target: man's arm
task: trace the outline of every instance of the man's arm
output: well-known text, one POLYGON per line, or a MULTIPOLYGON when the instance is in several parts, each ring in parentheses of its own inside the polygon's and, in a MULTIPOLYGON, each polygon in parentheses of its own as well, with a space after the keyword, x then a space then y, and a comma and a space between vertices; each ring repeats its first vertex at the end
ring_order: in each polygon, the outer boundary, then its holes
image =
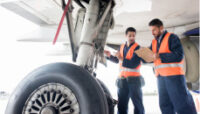
POLYGON ((115 56, 111 55, 110 51, 105 50, 104 52, 106 56, 106 60, 107 59, 115 63, 118 63, 119 61, 119 59, 115 56))
POLYGON ((169 48, 171 52, 172 53, 163 53, 159 54, 159 58, 160 57, 162 62, 164 63, 179 62, 183 59, 184 54, 182 46, 180 40, 177 35, 173 34, 171 34, 169 40, 169 48))
POLYGON ((110 57, 106 57, 107 59, 115 63, 119 63, 119 59, 116 57, 112 55, 110 57))
POLYGON ((151 51, 152 49, 152 43, 149 48, 151 51))

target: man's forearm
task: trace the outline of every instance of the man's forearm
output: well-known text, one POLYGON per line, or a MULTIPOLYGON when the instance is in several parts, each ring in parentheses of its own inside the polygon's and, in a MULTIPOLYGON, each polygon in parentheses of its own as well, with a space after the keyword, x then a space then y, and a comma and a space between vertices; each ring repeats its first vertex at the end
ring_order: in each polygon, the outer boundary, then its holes
POLYGON ((116 57, 112 55, 110 57, 106 57, 107 59, 115 63, 119 63, 119 59, 116 57))

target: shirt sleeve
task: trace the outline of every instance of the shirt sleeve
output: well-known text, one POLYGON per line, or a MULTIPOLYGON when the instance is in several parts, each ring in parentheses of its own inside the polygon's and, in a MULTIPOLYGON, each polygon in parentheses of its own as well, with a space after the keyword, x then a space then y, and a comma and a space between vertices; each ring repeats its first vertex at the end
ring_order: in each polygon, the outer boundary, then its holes
MULTIPOLYGON (((116 57, 112 55, 110 57, 106 57, 106 59, 110 60, 110 61, 115 63, 119 63, 119 59, 116 57)), ((119 46, 118 51, 120 51, 120 47, 119 46)))
POLYGON ((149 48, 151 51, 152 49, 152 43, 149 48))
POLYGON ((162 53, 159 55, 161 59, 162 63, 167 63, 176 62, 180 62, 183 58, 184 54, 182 46, 180 40, 178 36, 174 34, 171 34, 169 40, 169 48, 171 52, 172 53, 162 53))
POLYGON ((119 59, 116 57, 112 55, 110 57, 106 57, 107 59, 115 63, 119 63, 119 59))

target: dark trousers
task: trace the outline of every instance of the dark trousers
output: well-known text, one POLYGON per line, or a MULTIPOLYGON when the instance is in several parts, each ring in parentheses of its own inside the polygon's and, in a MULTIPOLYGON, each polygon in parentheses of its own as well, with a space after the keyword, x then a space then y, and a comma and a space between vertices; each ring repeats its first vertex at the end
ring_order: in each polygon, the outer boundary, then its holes
POLYGON ((182 74, 180 77, 180 75, 178 76, 167 76, 169 77, 158 76, 158 81, 157 79, 158 85, 159 99, 159 103, 162 114, 197 114, 192 96, 191 95, 187 89, 185 79, 185 78, 182 74))
POLYGON ((122 79, 118 80, 117 86, 118 84, 118 114, 128 114, 128 105, 129 99, 130 97, 134 106, 134 114, 144 114, 143 98, 141 97, 143 97, 141 87, 140 77, 133 77, 135 78, 127 79, 122 79))

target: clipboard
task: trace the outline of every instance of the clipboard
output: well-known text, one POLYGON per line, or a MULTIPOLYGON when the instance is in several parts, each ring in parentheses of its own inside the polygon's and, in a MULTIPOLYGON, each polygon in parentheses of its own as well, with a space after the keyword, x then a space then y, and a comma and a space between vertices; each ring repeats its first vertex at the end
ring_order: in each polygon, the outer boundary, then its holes
POLYGON ((154 53, 152 52, 153 51, 146 47, 142 47, 134 52, 140 57, 147 62, 153 62, 154 60, 153 55, 154 57, 154 53))

